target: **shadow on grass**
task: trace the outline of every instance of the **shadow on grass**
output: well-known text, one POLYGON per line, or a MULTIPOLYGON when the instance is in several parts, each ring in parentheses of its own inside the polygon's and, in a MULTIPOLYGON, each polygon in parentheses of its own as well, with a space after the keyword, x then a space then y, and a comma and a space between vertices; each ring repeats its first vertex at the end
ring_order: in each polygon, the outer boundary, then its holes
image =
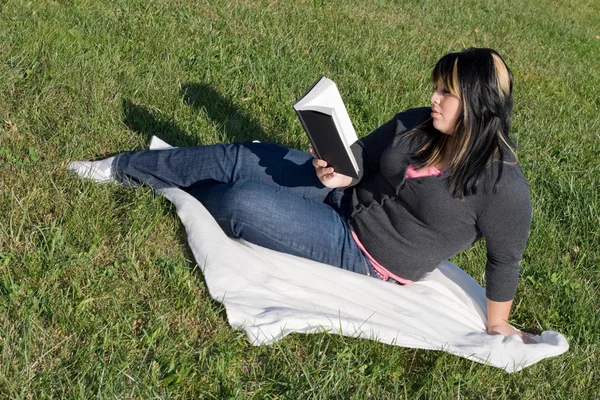
MULTIPOLYGON (((218 127, 225 142, 256 140, 267 141, 268 135, 258 122, 246 114, 230 100, 208 85, 203 83, 181 83, 180 88, 180 94, 183 98, 184 103, 195 110, 205 112, 208 118, 218 127)), ((152 136, 157 136, 173 146, 191 146, 198 145, 197 139, 178 127, 174 121, 162 119, 151 107, 134 103, 128 99, 123 99, 122 103, 123 113, 123 121, 129 129, 143 136, 144 141, 149 143, 152 136)))
POLYGON ((122 104, 124 117, 123 122, 133 131, 143 136, 145 142, 149 143, 152 136, 156 136, 174 146, 192 146, 198 144, 195 139, 182 130, 172 121, 165 121, 157 117, 150 107, 136 104, 127 99, 123 99, 122 104))
POLYGON ((224 138, 228 141, 243 141, 252 140, 267 141, 268 135, 258 122, 246 114, 230 100, 224 97, 214 89, 205 83, 200 83, 190 82, 181 84, 180 91, 185 104, 197 110, 203 110, 211 121, 217 125, 220 129, 224 138))

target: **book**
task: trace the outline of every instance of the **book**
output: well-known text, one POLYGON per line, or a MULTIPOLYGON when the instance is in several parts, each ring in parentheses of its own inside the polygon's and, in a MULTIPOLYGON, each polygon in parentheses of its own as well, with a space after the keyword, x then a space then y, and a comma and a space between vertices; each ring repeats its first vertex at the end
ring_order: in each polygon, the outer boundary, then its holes
POLYGON ((318 158, 324 160, 338 173, 358 179, 359 168, 350 147, 358 139, 340 94, 334 82, 322 75, 313 83, 302 97, 295 102, 293 106, 318 158))

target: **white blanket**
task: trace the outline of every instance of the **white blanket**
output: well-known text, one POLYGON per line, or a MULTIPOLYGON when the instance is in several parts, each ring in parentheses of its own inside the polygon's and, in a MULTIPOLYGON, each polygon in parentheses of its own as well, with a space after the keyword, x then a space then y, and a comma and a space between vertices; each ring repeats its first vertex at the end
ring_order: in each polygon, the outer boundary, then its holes
MULTIPOLYGON (((251 343, 255 345, 270 344, 293 332, 326 332, 370 339, 398 346, 444 351, 511 372, 518 371, 545 358, 559 355, 568 350, 568 343, 560 333, 549 331, 535 337, 537 344, 525 345, 516 334, 507 337, 486 335, 486 299, 484 289, 473 279, 452 263, 446 262, 422 280, 405 286, 401 286, 297 257, 277 252, 239 240, 227 237, 203 205, 184 191, 177 189, 167 189, 160 192, 175 205, 187 232, 189 244, 197 262, 201 266, 211 297, 224 304, 230 325, 245 331, 251 343)), ((153 139, 151 148, 164 147, 162 142, 153 139)))

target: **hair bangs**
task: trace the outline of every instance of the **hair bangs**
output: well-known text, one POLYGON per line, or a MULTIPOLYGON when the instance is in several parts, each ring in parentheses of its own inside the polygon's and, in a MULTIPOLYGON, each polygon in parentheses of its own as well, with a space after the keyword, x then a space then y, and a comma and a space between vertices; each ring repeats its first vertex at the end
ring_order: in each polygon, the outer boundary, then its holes
POLYGON ((450 91, 451 94, 458 97, 461 97, 460 87, 458 73, 458 53, 450 53, 440 59, 434 68, 432 72, 431 80, 434 85, 438 86, 442 86, 450 91))

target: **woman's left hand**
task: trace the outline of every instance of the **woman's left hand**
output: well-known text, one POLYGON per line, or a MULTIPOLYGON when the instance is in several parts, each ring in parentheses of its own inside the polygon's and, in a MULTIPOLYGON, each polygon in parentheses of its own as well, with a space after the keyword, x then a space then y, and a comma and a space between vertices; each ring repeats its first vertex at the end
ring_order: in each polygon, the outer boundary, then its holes
POLYGON ((499 335, 508 336, 512 334, 517 334, 522 340, 526 344, 533 344, 537 343, 533 338, 531 334, 524 332, 519 331, 508 324, 499 324, 497 325, 488 326, 487 333, 491 335, 499 335))

